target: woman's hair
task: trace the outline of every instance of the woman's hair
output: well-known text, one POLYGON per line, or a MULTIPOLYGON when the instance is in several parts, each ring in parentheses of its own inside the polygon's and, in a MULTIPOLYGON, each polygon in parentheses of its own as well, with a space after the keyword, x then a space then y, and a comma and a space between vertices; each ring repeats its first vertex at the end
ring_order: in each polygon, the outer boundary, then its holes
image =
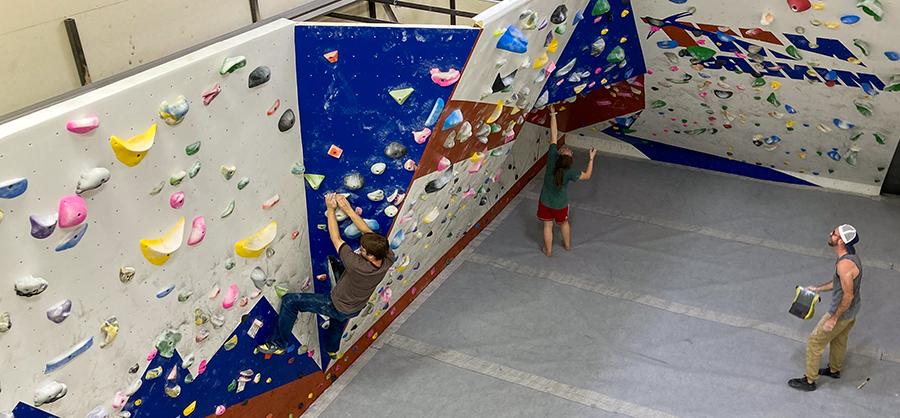
POLYGON ((573 160, 572 156, 566 155, 559 155, 557 158, 554 171, 554 183, 558 188, 563 186, 565 172, 573 165, 573 160))

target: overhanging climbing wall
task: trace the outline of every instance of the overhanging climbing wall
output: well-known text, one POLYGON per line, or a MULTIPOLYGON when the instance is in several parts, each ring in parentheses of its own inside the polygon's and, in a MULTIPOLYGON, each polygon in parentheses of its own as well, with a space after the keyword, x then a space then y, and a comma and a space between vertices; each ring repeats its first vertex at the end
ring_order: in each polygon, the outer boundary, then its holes
POLYGON ((770 0, 749 3, 736 8, 732 3, 709 0, 689 0, 685 2, 633 1, 648 71, 646 78, 646 109, 634 117, 595 125, 575 132, 586 136, 623 140, 631 154, 783 182, 820 186, 867 194, 877 194, 897 146, 898 130, 892 120, 900 102, 894 90, 899 89, 900 55, 891 41, 898 37, 896 18, 877 1, 835 3, 770 0), (801 7, 796 13, 791 9, 792 3, 801 7))
POLYGON ((0 411, 13 409, 17 418, 50 416, 28 404, 59 417, 97 417, 128 412, 133 417, 207 416, 319 369, 307 355, 270 359, 253 355, 254 337, 271 332, 278 288, 300 291, 301 279, 309 274, 307 235, 303 179, 291 171, 302 159, 297 113, 293 23, 280 20, 127 79, 0 126, 0 256, 4 291, 0 292, 0 344, 0 411))

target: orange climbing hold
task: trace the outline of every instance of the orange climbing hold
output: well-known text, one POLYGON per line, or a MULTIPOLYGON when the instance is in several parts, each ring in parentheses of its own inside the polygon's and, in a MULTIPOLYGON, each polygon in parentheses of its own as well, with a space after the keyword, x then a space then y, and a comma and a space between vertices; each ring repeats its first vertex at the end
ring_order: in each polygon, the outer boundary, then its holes
POLYGON ((326 60, 331 63, 336 63, 338 60, 339 56, 339 52, 337 50, 326 53, 323 55, 326 60))
POLYGON ((328 155, 335 158, 339 158, 338 159, 342 156, 343 150, 339 147, 333 144, 332 144, 328 151, 328 155))

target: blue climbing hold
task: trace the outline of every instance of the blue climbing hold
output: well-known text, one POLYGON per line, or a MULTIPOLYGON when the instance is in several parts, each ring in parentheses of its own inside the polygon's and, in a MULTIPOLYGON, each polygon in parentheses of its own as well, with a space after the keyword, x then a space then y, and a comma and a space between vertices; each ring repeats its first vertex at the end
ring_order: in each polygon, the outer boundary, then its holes
POLYGON ((880 93, 879 92, 871 83, 867 82, 860 83, 862 88, 865 93, 870 96, 876 96, 880 93))
POLYGON ((402 229, 397 233, 396 233, 392 239, 390 241, 390 248, 393 250, 397 250, 401 245, 405 237, 405 233, 402 229))
POLYGON ((765 144, 770 145, 774 145, 782 141, 782 140, 779 136, 775 135, 769 137, 764 140, 765 144))
POLYGON ((28 184, 27 179, 23 178, 16 178, 0 183, 0 198, 5 199, 12 199, 17 197, 23 194, 27 190, 28 184))
POLYGON ((573 26, 574 26, 581 22, 584 18, 584 16, 583 11, 579 10, 575 15, 573 19, 573 26))
POLYGON ((433 108, 430 114, 425 123, 425 126, 431 128, 435 126, 443 110, 445 103, 442 98, 438 98, 435 103, 433 108))
POLYGON ((897 53, 899 52, 893 51, 887 51, 884 53, 887 58, 892 61, 896 61, 900 60, 900 54, 897 53))
POLYGON ((452 128, 458 125, 463 122, 463 115, 460 109, 456 109, 447 116, 442 127, 443 130, 447 130, 452 128))
POLYGON ((836 71, 834 70, 832 70, 827 73, 826 74, 824 78, 828 81, 836 81, 838 76, 836 71))
POLYGON ((677 41, 671 40, 666 40, 662 41, 657 41, 657 46, 661 49, 674 49, 678 47, 679 45, 677 41))
POLYGON ((827 153, 828 157, 835 161, 840 161, 842 157, 840 153, 838 152, 837 148, 832 148, 832 150, 827 153))
POLYGON ((72 248, 76 246, 80 241, 83 237, 85 233, 88 226, 87 222, 80 225, 72 235, 58 245, 55 249, 56 252, 61 252, 72 248))
POLYGON ((861 18, 859 16, 855 15, 846 15, 841 17, 841 22, 848 25, 852 25, 857 23, 859 22, 861 18))
POLYGON ((528 41, 523 32, 513 25, 509 25, 503 35, 499 39, 496 48, 516 53, 527 53, 528 41))
POLYGON ((786 104, 785 105, 785 110, 790 114, 796 114, 797 112, 797 110, 790 105, 786 104))
POLYGON ((854 128, 855 126, 854 124, 846 121, 844 121, 838 118, 834 118, 833 121, 834 125, 840 129, 844 130, 848 130, 854 128))
POLYGON ((733 42, 736 40, 734 36, 725 33, 720 31, 719 30, 716 34, 718 39, 722 42, 729 43, 733 42))

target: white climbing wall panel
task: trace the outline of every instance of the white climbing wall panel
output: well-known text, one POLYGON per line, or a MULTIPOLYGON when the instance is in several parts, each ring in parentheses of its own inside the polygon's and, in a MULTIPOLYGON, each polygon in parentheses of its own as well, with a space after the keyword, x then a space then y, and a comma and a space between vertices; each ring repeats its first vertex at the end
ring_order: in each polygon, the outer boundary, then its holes
MULTIPOLYGON (((0 411, 11 409, 20 400, 31 403, 37 386, 52 379, 68 385, 67 397, 41 408, 62 417, 82 417, 96 405, 109 405, 115 393, 126 389, 140 374, 127 374, 130 365, 144 367, 157 335, 167 328, 179 329, 183 336, 177 348, 182 357, 195 353, 194 375, 199 361, 210 357, 257 300, 237 301, 231 310, 221 306, 229 285, 237 284, 241 297, 255 296, 249 272, 259 266, 280 285, 297 292, 310 271, 303 179, 290 171, 295 162, 302 161, 299 122, 286 132, 279 132, 278 119, 286 109, 298 110, 292 22, 282 19, 119 82, 0 126, 0 182, 19 177, 28 178, 28 191, 13 200, 0 199, 0 266, 0 312, 9 312, 13 328, 0 335, 0 411), (88 206, 87 230, 79 244, 70 250, 55 253, 54 248, 71 232, 58 229, 48 238, 41 241, 30 236, 29 215, 55 214, 59 198, 73 194, 81 172, 99 166, 111 171, 111 179, 100 188, 83 194, 88 206), (152 123, 158 126, 154 145, 140 164, 130 169, 116 159, 108 141, 111 135, 127 138, 145 131, 152 123), (141 254, 139 240, 159 237, 183 216, 186 222, 181 245, 164 266, 151 265, 141 254), (278 222, 278 232, 269 253, 253 259, 234 255, 234 244, 274 220, 278 222), (157 116, 160 102, 185 95, 191 107, 181 124, 169 126, 157 116), (87 337, 94 337, 93 347, 57 371, 45 375, 44 364, 87 337), (29 275, 45 278, 50 286, 41 294, 28 298, 16 295, 12 287, 18 278, 29 275), (225 318, 223 327, 204 327, 211 333, 205 341, 196 343, 195 308, 209 316, 225 318), (101 123, 95 131, 80 136, 66 130, 67 120, 96 115, 101 123), (47 319, 46 310, 64 298, 72 301, 71 317, 58 324, 47 319), (102 322, 115 315, 121 327, 118 337, 106 348, 100 348, 102 322), (207 235, 198 246, 186 245, 195 216, 206 218, 207 235), (248 89, 248 74, 259 65, 271 68, 271 81, 248 89), (224 76, 218 73, 225 57, 246 55, 247 66, 224 76), (176 187, 169 184, 170 175, 187 170, 198 161, 201 171, 176 187), (200 95, 218 82, 222 92, 206 107, 200 95), (135 268, 134 278, 125 284, 119 279, 119 269, 126 266, 135 268), (179 191, 185 194, 184 207, 170 208, 170 195, 179 191), (236 166, 234 177, 227 181, 219 170, 222 165, 236 166), (196 155, 188 156, 185 147, 199 140, 202 145, 196 155), (265 210, 262 204, 277 193, 281 202, 265 210), (233 199, 234 212, 224 219, 220 216, 233 199), (170 295, 157 299, 159 290, 175 285, 170 295), (161 181, 166 183, 160 194, 149 194, 161 181), (268 117, 267 111, 278 99, 280 108, 268 117), (236 186, 245 176, 250 181, 242 191, 236 186), (208 296, 217 286, 222 291, 215 299, 208 296), (231 270, 225 268, 231 258, 236 264, 231 270), (194 292, 185 302, 178 299, 194 292)), ((278 306, 272 286, 261 293, 278 306)))
POLYGON ((534 63, 540 60, 545 51, 545 42, 547 30, 526 30, 522 31, 528 41, 527 52, 520 54, 498 49, 497 45, 500 34, 510 25, 520 27, 520 16, 530 10, 537 14, 536 24, 539 28, 544 20, 551 29, 560 26, 549 22, 550 17, 558 7, 565 6, 567 10, 564 26, 566 30, 563 34, 553 33, 557 43, 556 51, 547 53, 550 62, 554 63, 564 49, 574 29, 571 23, 576 12, 585 10, 588 0, 507 0, 489 9, 472 19, 484 29, 476 45, 465 71, 465 75, 460 81, 453 95, 454 100, 490 103, 508 99, 515 93, 527 98, 526 102, 530 105, 536 101, 544 85, 544 81, 535 83, 536 78, 546 67, 534 68, 534 63), (491 88, 498 74, 505 77, 516 71, 515 79, 509 91, 491 94, 491 88), (527 94, 522 94, 527 87, 527 94))

